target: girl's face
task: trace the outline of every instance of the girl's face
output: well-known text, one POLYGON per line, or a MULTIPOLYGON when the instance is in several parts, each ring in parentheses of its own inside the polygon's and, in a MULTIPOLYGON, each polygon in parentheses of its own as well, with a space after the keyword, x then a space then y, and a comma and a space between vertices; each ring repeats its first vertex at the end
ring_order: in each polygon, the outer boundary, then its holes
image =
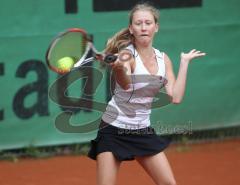
POLYGON ((133 13, 132 22, 129 26, 129 30, 132 35, 133 33, 133 35, 135 39, 135 44, 139 44, 143 46, 147 46, 152 43, 153 38, 155 34, 158 30, 158 24, 155 22, 153 14, 149 11, 145 10, 139 10, 133 13))

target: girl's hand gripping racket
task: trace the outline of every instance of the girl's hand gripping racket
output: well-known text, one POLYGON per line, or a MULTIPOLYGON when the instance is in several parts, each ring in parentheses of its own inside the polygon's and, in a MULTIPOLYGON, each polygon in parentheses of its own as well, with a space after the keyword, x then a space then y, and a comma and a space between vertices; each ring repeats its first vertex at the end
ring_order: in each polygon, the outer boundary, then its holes
POLYGON ((47 51, 46 56, 46 61, 49 68, 55 72, 60 74, 64 74, 70 71, 74 68, 80 67, 83 65, 96 59, 103 62, 107 63, 111 63, 118 59, 116 55, 102 53, 97 51, 92 42, 92 41, 87 34, 83 29, 73 28, 59 34, 51 43, 47 51))

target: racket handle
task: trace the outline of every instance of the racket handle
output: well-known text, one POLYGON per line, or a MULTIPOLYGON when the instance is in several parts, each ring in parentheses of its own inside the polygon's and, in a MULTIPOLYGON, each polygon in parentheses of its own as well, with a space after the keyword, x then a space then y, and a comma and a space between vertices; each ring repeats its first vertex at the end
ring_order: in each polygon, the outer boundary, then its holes
POLYGON ((104 58, 104 62, 108 63, 112 63, 116 61, 118 57, 118 56, 110 54, 106 55, 104 58))

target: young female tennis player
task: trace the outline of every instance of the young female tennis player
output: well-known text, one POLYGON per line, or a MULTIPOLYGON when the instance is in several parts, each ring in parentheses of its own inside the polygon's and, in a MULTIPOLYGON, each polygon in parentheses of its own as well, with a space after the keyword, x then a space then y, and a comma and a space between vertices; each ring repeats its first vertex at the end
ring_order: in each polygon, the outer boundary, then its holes
POLYGON ((154 36, 159 28, 158 18, 159 20, 158 10, 149 4, 143 3, 135 6, 130 13, 129 27, 119 32, 110 39, 107 44, 106 52, 113 53, 119 53, 121 57, 111 66, 115 75, 116 81, 115 93, 109 103, 102 117, 102 121, 96 139, 91 142, 91 148, 88 155, 92 159, 97 160, 97 185, 114 185, 119 167, 122 161, 131 160, 136 159, 139 163, 152 178, 157 185, 175 185, 176 183, 171 168, 163 151, 169 144, 169 140, 165 138, 158 136, 150 125, 151 104, 155 95, 159 92, 159 89, 165 85, 166 91, 170 98, 172 103, 180 103, 184 95, 188 66, 191 60, 197 57, 203 56, 206 54, 194 49, 187 53, 181 53, 181 57, 179 71, 176 79, 173 71, 172 64, 167 54, 159 51, 152 46, 154 36), (124 56, 126 52, 131 54, 131 58, 123 62, 124 56))

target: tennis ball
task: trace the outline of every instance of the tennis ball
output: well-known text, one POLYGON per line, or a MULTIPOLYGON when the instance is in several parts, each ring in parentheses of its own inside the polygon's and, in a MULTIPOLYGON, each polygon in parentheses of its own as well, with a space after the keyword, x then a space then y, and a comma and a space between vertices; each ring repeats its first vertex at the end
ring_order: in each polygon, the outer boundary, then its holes
POLYGON ((60 59, 57 61, 58 68, 60 68, 62 70, 66 71, 70 70, 73 66, 74 64, 74 60, 70 57, 64 57, 60 59))

